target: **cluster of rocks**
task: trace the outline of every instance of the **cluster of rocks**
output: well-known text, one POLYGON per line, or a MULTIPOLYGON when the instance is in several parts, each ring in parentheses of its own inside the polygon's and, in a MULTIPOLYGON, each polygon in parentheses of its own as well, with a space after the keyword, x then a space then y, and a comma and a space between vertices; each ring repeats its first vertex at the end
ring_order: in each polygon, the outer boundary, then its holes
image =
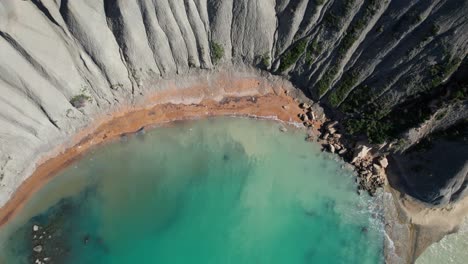
POLYGON ((361 145, 355 149, 355 154, 351 163, 355 166, 358 176, 357 180, 358 182, 358 193, 362 190, 367 191, 369 195, 374 196, 378 188, 381 188, 385 183, 385 170, 388 165, 388 160, 384 157, 374 157, 368 153, 372 149, 362 145, 361 145))
POLYGON ((328 123, 322 126, 322 132, 320 138, 322 140, 325 142, 323 145, 325 149, 329 151, 331 153, 336 153, 342 156, 346 155, 348 153, 348 149, 345 144, 343 139, 342 138, 342 134, 338 133, 338 126, 337 128, 338 122, 336 121, 328 123))
POLYGON ((312 122, 318 119, 317 115, 316 115, 312 109, 312 106, 304 102, 302 103, 300 103, 299 106, 303 111, 303 112, 298 114, 298 116, 306 127, 310 127, 312 126, 312 122))
POLYGON ((50 234, 44 229, 38 225, 33 225, 32 230, 32 260, 33 258, 35 264, 43 264, 47 263, 51 261, 51 257, 47 256, 44 245, 46 242, 46 240, 50 240, 52 239, 52 235, 50 234))
MULTIPOLYGON (((342 130, 342 128, 337 121, 323 123, 320 131, 320 135, 317 139, 317 142, 321 142, 324 151, 337 154, 354 166, 358 176, 357 180, 358 184, 358 193, 362 190, 367 191, 371 196, 375 195, 376 191, 385 184, 385 169, 388 165, 388 160, 384 157, 375 157, 371 153, 371 148, 366 146, 365 144, 356 144, 342 136, 344 135, 338 132, 342 130)), ((311 134, 307 139, 308 141, 312 141, 316 138, 311 134)))

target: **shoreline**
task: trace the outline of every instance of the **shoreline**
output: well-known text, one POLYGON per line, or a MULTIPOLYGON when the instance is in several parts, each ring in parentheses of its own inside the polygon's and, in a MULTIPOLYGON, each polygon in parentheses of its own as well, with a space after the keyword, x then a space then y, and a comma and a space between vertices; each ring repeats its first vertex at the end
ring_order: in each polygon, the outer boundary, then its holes
MULTIPOLYGON (((289 83, 279 77, 249 71, 241 72, 222 72, 212 73, 199 73, 195 76, 189 76, 181 80, 161 80, 153 84, 157 89, 131 98, 131 103, 122 103, 115 107, 90 109, 88 105, 80 111, 88 116, 85 126, 78 124, 59 140, 43 147, 43 151, 31 149, 41 154, 31 162, 31 167, 13 176, 14 184, 9 187, 15 192, 2 192, 3 205, 0 209, 0 228, 4 227, 17 215, 32 196, 52 179, 62 170, 91 149, 129 134, 135 133, 143 128, 161 125, 171 122, 219 116, 231 116, 269 119, 302 126, 305 121, 310 127, 304 126, 309 135, 306 141, 314 141, 323 146, 325 151, 332 152, 339 156, 347 155, 358 150, 357 146, 349 146, 343 143, 339 131, 331 132, 335 125, 329 125, 337 122, 327 122, 322 109, 289 83), (304 103, 310 104, 318 118, 308 119, 304 103), (335 151, 337 145, 346 146, 348 152, 341 154, 335 151)), ((414 236, 412 220, 419 212, 403 209, 409 204, 401 204, 401 198, 396 192, 390 192, 391 200, 385 199, 384 206, 399 205, 396 212, 385 216, 386 222, 397 223, 404 228, 409 228, 406 239, 410 245, 416 245, 419 236, 414 236), (406 214, 400 213, 405 210, 406 214)), ((410 259, 414 249, 402 247, 396 252, 410 259)), ((393 241, 401 239, 401 233, 387 232, 393 241)), ((396 250, 384 245, 385 257, 396 250)), ((440 238, 435 234, 424 239, 431 242, 440 238)), ((401 227, 391 225, 387 227, 396 231, 401 227)), ((347 162, 355 168, 359 168, 356 163, 347 162)), ((368 156, 366 151, 361 158, 368 156)))
MULTIPOLYGON (((119 138, 127 134, 135 133, 144 128, 172 122, 218 116, 234 116, 267 119, 272 119, 291 124, 303 124, 297 115, 301 110, 296 100, 285 91, 281 89, 263 94, 235 97, 231 96, 225 97, 221 100, 205 99, 195 104, 177 104, 169 103, 157 104, 151 107, 119 112, 108 115, 106 119, 98 121, 98 124, 91 124, 80 133, 74 136, 72 147, 60 146, 63 150, 58 154, 39 162, 35 170, 20 186, 0 210, 0 228, 9 223, 23 207, 32 196, 52 179, 56 176, 59 171, 65 168, 93 148, 119 138)), ((318 120, 316 128, 320 127, 318 120)))

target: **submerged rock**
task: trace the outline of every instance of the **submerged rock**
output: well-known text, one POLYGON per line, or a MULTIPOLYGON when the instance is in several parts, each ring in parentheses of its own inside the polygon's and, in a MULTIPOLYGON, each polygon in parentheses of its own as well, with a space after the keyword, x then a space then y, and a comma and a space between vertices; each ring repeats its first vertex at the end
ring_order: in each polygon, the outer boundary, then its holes
POLYGON ((38 245, 34 247, 33 250, 34 251, 38 253, 42 252, 43 248, 42 245, 38 245))

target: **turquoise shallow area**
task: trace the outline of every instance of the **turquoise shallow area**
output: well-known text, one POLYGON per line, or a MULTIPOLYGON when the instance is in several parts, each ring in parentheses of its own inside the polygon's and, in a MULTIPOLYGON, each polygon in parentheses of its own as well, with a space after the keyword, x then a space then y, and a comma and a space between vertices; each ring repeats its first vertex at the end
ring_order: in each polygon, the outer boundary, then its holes
POLYGON ((343 164, 327 154, 320 152, 319 145, 304 142, 304 131, 289 128, 287 134, 279 131, 280 124, 276 122, 234 118, 217 118, 171 124, 131 136, 95 149, 61 173, 33 197, 22 212, 8 225, 0 231, 0 261, 10 264, 29 263, 31 251, 31 231, 33 223, 45 226, 54 232, 49 245, 43 245, 48 250, 55 250, 50 263, 94 264, 147 263, 252 263, 259 264, 292 263, 383 263, 382 256, 383 234, 372 201, 356 194, 356 187, 351 172, 342 168, 343 164))

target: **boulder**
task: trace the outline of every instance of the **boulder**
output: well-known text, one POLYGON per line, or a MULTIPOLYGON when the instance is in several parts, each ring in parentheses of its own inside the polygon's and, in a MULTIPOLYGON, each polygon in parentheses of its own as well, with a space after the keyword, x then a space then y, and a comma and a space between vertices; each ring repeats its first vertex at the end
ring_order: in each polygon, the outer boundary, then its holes
POLYGON ((330 129, 338 124, 338 121, 334 121, 332 122, 327 125, 327 129, 330 129))
POLYGON ((38 245, 34 247, 33 250, 33 251, 38 253, 42 252, 43 248, 42 245, 38 245))
POLYGON ((331 144, 328 145, 329 150, 331 153, 335 153, 335 147, 331 144))
POLYGON ((301 109, 306 109, 310 108, 310 105, 304 102, 302 103, 300 103, 299 106, 301 109))
POLYGON ((36 232, 39 230, 39 226, 37 225, 33 225, 33 231, 36 232))
POLYGON ((306 115, 302 113, 298 115, 301 120, 305 122, 309 120, 308 119, 307 115, 306 115))
POLYGON ((327 140, 329 136, 329 133, 326 133, 322 135, 322 139, 325 140, 327 140))
POLYGON ((389 165, 387 158, 385 157, 381 157, 378 161, 378 163, 381 167, 385 169, 386 167, 387 169, 388 163, 389 165))
POLYGON ((364 145, 360 145, 355 148, 352 160, 351 164, 352 163, 354 163, 366 157, 371 149, 373 148, 369 147, 368 147, 364 145))

